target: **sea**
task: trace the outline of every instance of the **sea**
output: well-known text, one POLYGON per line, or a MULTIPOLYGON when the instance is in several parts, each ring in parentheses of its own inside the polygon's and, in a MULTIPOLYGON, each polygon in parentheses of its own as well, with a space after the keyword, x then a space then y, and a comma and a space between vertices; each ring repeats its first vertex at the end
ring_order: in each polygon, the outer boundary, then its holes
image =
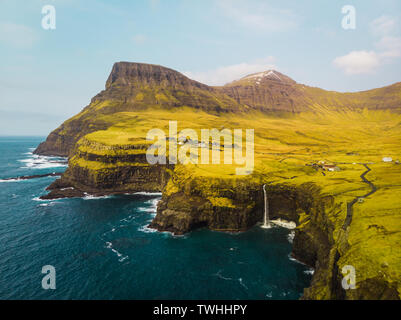
POLYGON ((45 137, 0 137, 0 299, 36 299, 53 300, 76 299, 152 299, 156 300, 175 299, 249 299, 268 300, 299 299, 305 287, 310 286, 313 270, 291 257, 293 231, 278 226, 268 229, 257 226, 243 233, 226 233, 200 229, 179 237, 166 232, 158 232, 147 227, 156 214, 156 206, 162 195, 157 193, 141 193, 102 197, 90 196, 52 201, 42 201, 38 198, 46 193, 46 187, 58 177, 48 177, 25 180, 5 180, 10 178, 64 171, 68 167, 65 158, 38 156, 31 153, 45 137), (48 276, 46 266, 53 266, 54 289, 43 286, 44 277, 48 276))

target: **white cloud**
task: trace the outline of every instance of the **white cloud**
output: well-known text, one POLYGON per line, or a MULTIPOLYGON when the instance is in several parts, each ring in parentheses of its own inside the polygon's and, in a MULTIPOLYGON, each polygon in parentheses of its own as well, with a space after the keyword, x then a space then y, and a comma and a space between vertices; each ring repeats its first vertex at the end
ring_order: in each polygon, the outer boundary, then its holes
POLYGON ((390 34, 394 31, 397 30, 397 21, 395 18, 388 16, 384 15, 375 19, 371 24, 372 33, 377 36, 382 36, 390 34))
POLYGON ((385 36, 379 40, 376 44, 376 46, 380 51, 380 56, 384 58, 394 58, 401 57, 401 37, 385 36))
POLYGON ((35 43, 38 38, 36 34, 32 28, 22 25, 11 23, 0 23, 0 42, 9 45, 17 47, 22 47, 22 48, 31 46, 35 43))
POLYGON ((220 10, 226 17, 239 23, 244 27, 248 27, 255 30, 276 32, 283 31, 294 28, 297 24, 298 17, 294 13, 289 10, 279 9, 270 6, 265 2, 253 2, 233 0, 217 0, 217 5, 220 10))
POLYGON ((349 75, 362 74, 372 73, 380 64, 380 57, 373 51, 353 51, 348 54, 344 56, 338 57, 333 62, 338 68, 342 69, 345 73, 349 75))
POLYGON ((209 85, 223 85, 234 80, 236 80, 253 73, 265 71, 271 69, 275 69, 274 62, 274 57, 269 57, 251 62, 246 62, 233 65, 219 67, 215 69, 203 72, 192 72, 188 71, 183 73, 190 78, 209 85))
POLYGON ((379 66, 387 63, 391 63, 395 58, 401 57, 401 37, 395 36, 398 31, 398 20, 392 17, 383 15, 372 21, 371 25, 372 34, 379 39, 375 44, 376 50, 374 51, 353 51, 346 55, 334 59, 333 63, 347 74, 349 75, 373 73, 379 66))

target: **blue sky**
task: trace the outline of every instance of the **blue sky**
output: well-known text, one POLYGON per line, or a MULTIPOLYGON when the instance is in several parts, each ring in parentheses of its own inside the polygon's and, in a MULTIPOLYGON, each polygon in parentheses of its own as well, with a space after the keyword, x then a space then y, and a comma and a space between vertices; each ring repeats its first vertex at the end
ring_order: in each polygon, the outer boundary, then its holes
POLYGON ((223 84, 248 74, 273 68, 289 76, 298 82, 331 90, 344 91, 367 90, 401 81, 401 1, 397 0, 314 0, 249 1, 209 0, 138 0, 134 1, 118 0, 45 0, 0 0, 0 135, 44 135, 89 104, 91 98, 102 89, 114 62, 119 61, 143 62, 163 65, 177 70, 197 80, 211 85, 223 84), (56 30, 44 30, 41 26, 43 5, 53 5, 56 10, 56 30), (354 5, 356 12, 356 29, 343 30, 341 23, 344 16, 341 11, 343 5, 354 5))

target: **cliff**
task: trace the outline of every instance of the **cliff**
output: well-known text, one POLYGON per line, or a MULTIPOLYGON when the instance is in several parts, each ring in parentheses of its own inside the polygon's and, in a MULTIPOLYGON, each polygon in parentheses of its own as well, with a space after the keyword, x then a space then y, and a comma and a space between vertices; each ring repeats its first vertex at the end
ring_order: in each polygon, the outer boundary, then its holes
MULTIPOLYGON (((396 163, 382 163, 381 158, 385 156, 401 159, 401 116, 399 112, 401 87, 399 83, 391 86, 358 93, 338 93, 305 86, 276 71, 269 71, 249 76, 222 87, 210 87, 194 81, 175 71, 161 66, 122 62, 115 64, 107 81, 105 90, 98 94, 82 112, 67 121, 49 135, 46 141, 37 148, 36 153, 69 156, 69 166, 65 173, 48 188, 50 193, 42 198, 78 197, 88 194, 100 195, 144 191, 161 191, 163 195, 151 227, 159 230, 182 234, 201 227, 222 231, 243 231, 262 221, 263 196, 262 185, 266 184, 272 217, 296 221, 297 225, 292 255, 316 269, 311 286, 304 291, 304 299, 399 299, 401 292, 401 209, 399 199, 401 195, 401 166, 396 163), (164 131, 169 139, 169 121, 177 121, 179 129, 192 128, 198 135, 202 129, 254 129, 254 147, 255 167, 251 174, 237 177, 235 164, 150 165, 145 158, 151 142, 146 140, 147 131, 156 128, 164 131), (341 286, 342 275, 341 268, 347 265, 355 266, 357 274, 357 290, 343 290, 341 286), (340 167, 338 172, 323 171, 317 164, 320 160, 340 167), (371 170, 363 175, 377 187, 377 192, 371 194, 369 185, 362 178, 367 162, 371 170), (352 216, 347 208, 353 202, 352 216)), ((223 155, 225 145, 219 144, 219 154, 223 155)))
POLYGON ((156 110, 160 109, 173 111, 178 108, 183 106, 215 114, 231 112, 243 113, 247 111, 246 107, 239 104, 233 99, 213 88, 190 79, 178 72, 171 69, 155 65, 123 62, 115 63, 107 80, 105 89, 93 98, 90 104, 83 109, 80 113, 65 122, 48 136, 45 142, 41 143, 34 152, 35 154, 49 155, 68 156, 76 143, 79 139, 89 133, 106 129, 118 121, 118 113, 146 110, 156 110))

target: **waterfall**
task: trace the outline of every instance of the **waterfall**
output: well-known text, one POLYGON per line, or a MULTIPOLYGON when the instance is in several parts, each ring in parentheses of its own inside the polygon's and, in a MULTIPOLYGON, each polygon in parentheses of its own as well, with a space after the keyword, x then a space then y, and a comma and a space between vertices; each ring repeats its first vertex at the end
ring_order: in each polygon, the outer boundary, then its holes
POLYGON ((267 195, 265 187, 266 186, 264 183, 263 187, 264 197, 264 223, 262 227, 263 228, 269 228, 271 227, 270 223, 269 214, 269 203, 267 197, 267 195))

